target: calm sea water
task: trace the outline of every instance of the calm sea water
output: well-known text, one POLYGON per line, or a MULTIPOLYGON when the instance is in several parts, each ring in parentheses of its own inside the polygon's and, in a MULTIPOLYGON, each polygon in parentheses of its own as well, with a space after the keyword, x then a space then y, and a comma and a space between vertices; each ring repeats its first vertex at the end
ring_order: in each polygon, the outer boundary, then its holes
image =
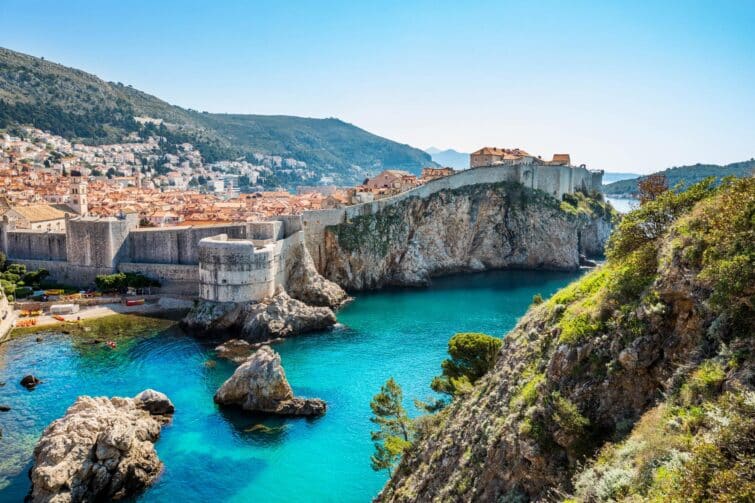
POLYGON ((276 346, 295 394, 326 399, 329 412, 316 420, 259 418, 233 409, 219 409, 211 400, 216 389, 234 370, 229 363, 206 364, 215 357, 211 347, 187 336, 167 322, 129 322, 114 328, 92 330, 86 337, 121 337, 116 351, 90 344, 81 338, 54 332, 36 342, 36 336, 14 339, 0 348, 0 403, 12 406, 11 412, 0 412, 0 501, 21 501, 29 488, 28 476, 33 446, 44 427, 63 413, 79 394, 132 396, 149 387, 165 392, 177 406, 173 423, 164 429, 156 448, 167 469, 156 484, 140 497, 139 501, 312 501, 369 501, 383 486, 387 475, 370 470, 370 399, 389 376, 394 376, 403 388, 408 406, 413 398, 427 398, 431 378, 438 373, 450 337, 458 331, 479 331, 501 336, 511 329, 527 308, 535 292, 547 296, 577 277, 578 273, 504 271, 437 279, 430 288, 421 290, 395 290, 361 295, 337 315, 344 328, 298 337, 276 346), (32 372, 45 382, 29 393, 17 383, 22 376, 32 372), (274 433, 251 433, 244 430, 260 422, 277 429, 274 433))
POLYGON ((627 213, 635 209, 639 206, 639 201, 636 199, 626 198, 622 198, 606 197, 606 200, 620 213, 627 213))

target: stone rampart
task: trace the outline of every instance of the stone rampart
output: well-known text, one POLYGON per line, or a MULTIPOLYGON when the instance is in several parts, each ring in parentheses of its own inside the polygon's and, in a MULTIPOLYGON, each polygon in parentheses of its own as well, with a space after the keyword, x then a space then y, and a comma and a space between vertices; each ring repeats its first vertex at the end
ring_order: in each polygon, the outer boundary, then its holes
POLYGON ((152 263, 137 263, 125 262, 118 265, 118 271, 126 273, 139 273, 156 280, 160 282, 161 286, 160 292, 164 293, 196 297, 199 293, 199 275, 197 265, 166 264, 152 263))
POLYGON ((65 232, 46 232, 27 230, 14 230, 7 233, 7 242, 5 254, 9 257, 20 259, 29 259, 62 261, 66 261, 66 236, 65 232))
POLYGON ((359 216, 376 214, 385 208, 414 197, 425 198, 443 190, 454 190, 465 186, 506 182, 518 182, 527 187, 543 191, 560 200, 565 193, 569 193, 582 189, 599 188, 602 183, 602 172, 592 172, 583 167, 532 165, 504 165, 481 167, 461 171, 453 175, 434 180, 415 188, 396 195, 371 202, 333 209, 306 211, 302 217, 307 246, 318 270, 322 272, 325 267, 322 250, 325 228, 342 223, 359 216))

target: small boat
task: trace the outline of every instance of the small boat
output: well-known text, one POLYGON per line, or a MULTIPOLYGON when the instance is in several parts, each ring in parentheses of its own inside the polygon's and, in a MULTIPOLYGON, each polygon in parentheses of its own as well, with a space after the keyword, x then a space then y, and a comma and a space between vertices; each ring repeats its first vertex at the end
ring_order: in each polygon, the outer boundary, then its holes
POLYGON ((61 322, 65 322, 66 320, 63 316, 59 315, 53 315, 55 316, 51 316, 56 320, 61 322))
POLYGON ((133 306, 142 305, 146 302, 145 301, 144 299, 130 299, 125 301, 125 305, 128 306, 133 306))

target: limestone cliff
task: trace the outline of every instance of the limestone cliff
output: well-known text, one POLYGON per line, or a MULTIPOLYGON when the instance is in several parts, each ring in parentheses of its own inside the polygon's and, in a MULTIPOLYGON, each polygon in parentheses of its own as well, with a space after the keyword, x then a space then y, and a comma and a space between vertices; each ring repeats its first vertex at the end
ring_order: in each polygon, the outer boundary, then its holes
POLYGON ((575 499, 579 501, 752 501, 755 497, 755 348, 752 332, 755 321, 755 247, 755 179, 728 183, 718 190, 701 184, 680 195, 669 193, 625 217, 609 243, 607 263, 531 310, 505 339, 494 369, 469 392, 456 398, 445 410, 429 419, 378 499, 382 501, 511 501, 575 499))
POLYGON ((528 189, 519 184, 518 183, 479 184, 452 190, 444 190, 425 198, 409 198, 373 214, 360 216, 342 224, 328 227, 325 233, 323 275, 347 289, 355 290, 377 288, 386 285, 424 285, 434 276, 458 272, 505 268, 552 269, 574 269, 578 267, 580 250, 589 254, 600 254, 611 227, 612 215, 610 208, 602 202, 581 196, 574 198, 575 206, 557 200, 543 192, 528 189))

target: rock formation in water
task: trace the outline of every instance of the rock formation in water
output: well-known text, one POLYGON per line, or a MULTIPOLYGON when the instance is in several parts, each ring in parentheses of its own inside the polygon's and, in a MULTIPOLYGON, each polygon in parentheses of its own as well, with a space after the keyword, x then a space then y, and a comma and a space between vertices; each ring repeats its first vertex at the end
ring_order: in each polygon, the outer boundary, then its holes
POLYGON ((755 210, 755 179, 731 182, 716 190, 700 186, 680 195, 669 193, 624 218, 609 244, 608 262, 531 310, 505 338, 495 368, 464 395, 457 396, 447 408, 428 421, 378 499, 384 501, 526 501, 533 500, 614 501, 752 501, 755 497, 755 343, 752 332, 755 321, 755 270, 752 266, 755 244, 752 215, 755 210))
POLYGON ((146 390, 133 398, 79 397, 63 417, 50 424, 43 433, 34 451, 34 464, 30 472, 32 485, 29 497, 32 502, 79 502, 112 500, 132 497, 153 483, 162 471, 163 466, 154 449, 154 442, 158 439, 162 425, 170 421, 174 410, 173 405, 164 394, 151 390, 146 390))
POLYGON ((214 397, 216 403, 224 405, 232 404, 241 406, 244 410, 269 413, 281 415, 304 416, 320 416, 326 412, 326 403, 319 399, 310 399, 294 397, 292 389, 287 380, 279 355, 268 346, 262 346, 237 368, 232 376, 219 388, 214 397))
POLYGON ((590 255, 601 254, 612 225, 612 212, 609 206, 597 199, 578 194, 568 196, 562 203, 543 192, 532 190, 515 183, 477 185, 442 191, 425 198, 410 198, 385 208, 377 213, 360 216, 344 223, 326 228, 324 245, 325 265, 322 275, 348 289, 355 290, 377 288, 386 285, 424 285, 434 276, 452 273, 504 268, 547 269, 578 269, 580 252, 590 255))
POLYGON ((199 300, 182 321, 182 326, 187 330, 200 333, 235 334, 248 341, 263 341, 283 337, 287 337, 324 329, 334 325, 336 321, 334 310, 343 304, 348 298, 344 290, 336 284, 322 277, 316 270, 308 251, 303 244, 292 249, 286 263, 286 289, 279 288, 273 296, 254 303, 224 303, 199 300))
POLYGON ((232 361, 233 363, 240 364, 246 361, 250 357, 252 352, 256 349, 252 344, 244 340, 238 339, 231 339, 215 347, 215 351, 218 357, 232 361))
POLYGON ((182 326, 188 330, 195 332, 221 334, 226 335, 235 334, 248 341, 265 341, 276 338, 292 336, 314 331, 325 329, 335 324, 336 318, 332 309, 328 307, 314 307, 292 298, 284 290, 279 290, 276 295, 256 303, 243 304, 233 303, 221 303, 201 301, 190 311, 182 321, 182 326))

